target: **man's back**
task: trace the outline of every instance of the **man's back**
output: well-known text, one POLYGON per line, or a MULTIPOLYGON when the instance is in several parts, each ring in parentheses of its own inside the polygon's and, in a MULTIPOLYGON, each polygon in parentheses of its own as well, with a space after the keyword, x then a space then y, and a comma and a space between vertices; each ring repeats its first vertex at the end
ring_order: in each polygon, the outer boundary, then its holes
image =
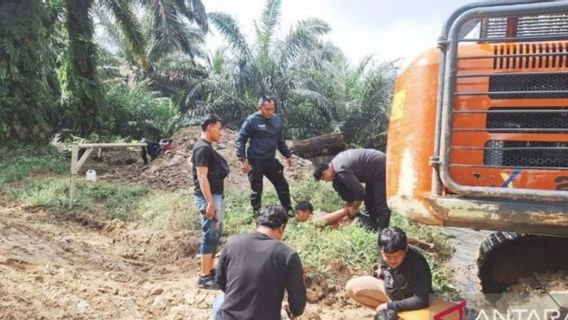
POLYGON ((225 300, 216 319, 254 319, 279 320, 281 307, 285 289, 287 289, 290 308, 294 314, 301 314, 306 302, 306 291, 303 281, 303 273, 301 263, 298 255, 283 243, 259 232, 244 234, 231 237, 223 250, 219 264, 216 281, 225 293, 225 300))
POLYGON ((384 173, 385 167, 385 154, 379 151, 372 149, 351 149, 339 153, 331 162, 336 172, 340 173, 345 171, 351 172, 357 177, 360 182, 369 182, 374 180, 379 174, 384 173))

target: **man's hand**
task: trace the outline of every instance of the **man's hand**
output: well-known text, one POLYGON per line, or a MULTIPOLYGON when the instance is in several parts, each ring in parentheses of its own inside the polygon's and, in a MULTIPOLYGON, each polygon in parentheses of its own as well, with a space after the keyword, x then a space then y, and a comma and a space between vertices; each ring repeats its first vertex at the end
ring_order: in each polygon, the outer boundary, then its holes
POLYGON ((286 161, 288 169, 292 168, 293 162, 291 157, 287 158, 286 157, 286 161))
POLYGON ((248 159, 247 161, 246 159, 241 162, 241 169, 243 173, 248 174, 249 170, 250 172, 250 167, 248 161, 248 159))
POLYGON ((349 206, 345 207, 345 208, 347 216, 351 219, 353 219, 357 216, 358 212, 358 210, 352 206, 349 206))
POLYGON ((214 201, 209 201, 207 205, 207 206, 205 214, 207 218, 208 219, 213 220, 215 217, 215 213, 216 209, 214 201))
POLYGON ((387 303, 383 303, 379 305, 376 309, 377 313, 379 311, 386 310, 387 308, 387 303))
POLYGON ((382 265, 378 265, 377 269, 374 270, 372 274, 375 278, 380 279, 384 278, 383 277, 383 272, 381 266, 382 265))
POLYGON ((288 318, 288 319, 292 319, 292 320, 296 318, 292 315, 292 314, 288 303, 286 301, 283 305, 283 309, 284 309, 288 318))

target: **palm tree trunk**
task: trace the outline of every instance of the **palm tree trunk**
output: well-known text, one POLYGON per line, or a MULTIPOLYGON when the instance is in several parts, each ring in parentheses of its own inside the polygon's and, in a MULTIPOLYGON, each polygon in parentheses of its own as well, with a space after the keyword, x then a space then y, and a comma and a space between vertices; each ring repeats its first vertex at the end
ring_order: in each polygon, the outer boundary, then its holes
POLYGON ((73 96, 71 104, 72 112, 76 129, 83 135, 94 132, 99 126, 98 102, 102 95, 101 88, 96 77, 96 46, 93 41, 94 28, 92 19, 90 15, 90 10, 93 4, 93 0, 65 0, 66 14, 66 27, 69 37, 69 65, 67 77, 70 77, 69 82, 69 91, 73 96))

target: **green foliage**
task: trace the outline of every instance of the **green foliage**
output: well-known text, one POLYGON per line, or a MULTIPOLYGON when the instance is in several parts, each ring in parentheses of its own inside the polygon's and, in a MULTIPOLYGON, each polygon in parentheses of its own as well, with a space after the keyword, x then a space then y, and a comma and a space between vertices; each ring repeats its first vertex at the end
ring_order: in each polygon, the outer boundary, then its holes
POLYGON ((88 211, 95 212, 99 211, 107 214, 111 217, 123 220, 130 220, 137 217, 136 209, 140 200, 149 192, 144 186, 125 184, 108 184, 99 182, 95 184, 87 183, 80 183, 78 188, 77 209, 81 208, 88 211))
POLYGON ((347 141, 359 146, 384 150, 386 144, 387 130, 390 111, 391 100, 395 82, 396 70, 392 63, 384 63, 377 66, 367 63, 352 74, 349 80, 351 85, 348 91, 349 98, 354 102, 351 107, 347 109, 348 113, 343 128, 344 135, 347 141))
POLYGON ((200 230, 200 222, 199 213, 195 207, 189 203, 192 197, 187 190, 184 191, 171 192, 157 191, 153 192, 151 196, 144 198, 140 203, 137 210, 142 221, 160 229, 167 230, 200 230))
POLYGON ((161 98, 158 93, 152 91, 148 81, 144 81, 131 88, 125 83, 121 81, 114 81, 106 86, 107 90, 106 104, 103 108, 102 119, 102 131, 107 134, 126 136, 137 139, 144 138, 148 138, 156 140, 171 135, 179 116, 177 109, 169 98, 161 98))
POLYGON ((68 162, 62 154, 58 153, 55 149, 47 147, 29 146, 22 146, 15 143, 13 143, 0 147, 0 185, 17 181, 19 181, 32 174, 46 174, 50 173, 61 174, 69 170, 68 162))
MULTIPOLYGON (((377 263, 378 256, 377 245, 377 234, 360 228, 356 222, 338 229, 327 228, 308 223, 298 223, 295 219, 291 219, 286 229, 284 241, 300 254, 303 264, 309 272, 311 277, 331 279, 335 279, 337 270, 346 267, 359 273, 366 273, 371 271, 371 267, 377 263)), ((444 264, 449 260, 452 250, 448 243, 446 235, 439 229, 424 225, 415 224, 400 216, 393 213, 390 226, 398 226, 411 235, 425 241, 433 242, 436 247, 436 254, 423 252, 432 269, 434 293, 450 297, 455 291, 451 284, 451 276, 450 268, 444 264)), ((305 176, 302 180, 291 187, 293 201, 309 200, 316 210, 330 212, 339 209, 343 204, 329 183, 317 182, 305 176)), ((225 233, 230 234, 249 232, 255 229, 254 221, 247 192, 227 195, 226 204, 225 233)), ((263 205, 274 205, 279 203, 275 190, 270 185, 263 195, 263 205)))
MULTIPOLYGON (((252 44, 248 43, 235 18, 227 14, 219 12, 210 13, 209 17, 211 21, 224 37, 230 49, 230 56, 223 61, 228 65, 223 69, 224 73, 216 78, 221 81, 210 82, 205 81, 201 84, 200 91, 206 93, 199 96, 193 94, 194 101, 187 101, 192 104, 191 109, 208 108, 220 111, 219 115, 228 122, 242 120, 242 116, 225 108, 214 108, 231 103, 240 110, 245 110, 247 105, 254 107, 256 98, 263 94, 271 94, 276 97, 278 112, 283 115, 287 114, 291 97, 296 89, 300 90, 304 89, 299 82, 294 84, 294 76, 297 70, 294 66, 299 61, 301 54, 312 49, 319 41, 320 37, 330 31, 329 25, 318 19, 310 19, 298 22, 290 31, 284 39, 276 39, 277 28, 281 20, 281 9, 282 1, 274 0, 268 0, 261 15, 259 24, 255 23, 256 41, 252 44), (220 92, 227 85, 232 88, 229 92, 230 98, 226 94, 210 95, 220 92)), ((322 102, 315 99, 315 103, 322 102)), ((220 69, 216 64, 216 70, 220 69)))
POLYGON ((57 86, 54 80, 55 60, 55 55, 50 51, 49 42, 51 31, 49 10, 42 1, 28 0, 7 0, 0 2, 0 84, 0 136, 0 140, 16 139, 22 141, 47 141, 51 132, 50 127, 50 110, 56 104, 57 86))
POLYGON ((62 91, 62 102, 67 112, 66 117, 74 130, 84 136, 99 129, 100 119, 100 103, 103 97, 102 89, 97 76, 96 63, 96 46, 93 42, 94 27, 90 12, 94 0, 65 0, 65 28, 70 43, 62 56, 62 65, 60 69, 60 80, 62 91))
MULTIPOLYGON (((122 184, 112 184, 100 183, 92 184, 79 181, 77 185, 77 193, 73 210, 77 210, 100 215, 113 219, 130 220, 137 218, 137 213, 136 209, 140 201, 148 192, 145 187, 136 185, 122 184)), ((68 208, 69 202, 69 178, 60 176, 58 177, 47 177, 43 179, 25 179, 16 185, 6 186, 2 186, 2 190, 11 198, 29 206, 42 207, 60 213, 66 213, 70 211, 68 208)))

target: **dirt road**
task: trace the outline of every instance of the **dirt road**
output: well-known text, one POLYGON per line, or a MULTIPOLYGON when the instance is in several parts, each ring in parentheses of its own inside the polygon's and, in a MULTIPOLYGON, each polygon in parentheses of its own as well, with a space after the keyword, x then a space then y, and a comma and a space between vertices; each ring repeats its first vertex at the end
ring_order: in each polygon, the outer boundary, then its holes
MULTIPOLYGON (((196 289, 198 261, 195 257, 198 242, 198 238, 188 233, 166 233, 116 221, 98 220, 77 215, 62 217, 57 217, 40 210, 25 208, 12 204, 0 203, 0 319, 187 319, 198 320, 211 319, 211 305, 217 292, 196 289)), ((343 294, 338 293, 335 305, 310 304, 301 319, 371 319, 373 313, 347 302, 343 294)))

